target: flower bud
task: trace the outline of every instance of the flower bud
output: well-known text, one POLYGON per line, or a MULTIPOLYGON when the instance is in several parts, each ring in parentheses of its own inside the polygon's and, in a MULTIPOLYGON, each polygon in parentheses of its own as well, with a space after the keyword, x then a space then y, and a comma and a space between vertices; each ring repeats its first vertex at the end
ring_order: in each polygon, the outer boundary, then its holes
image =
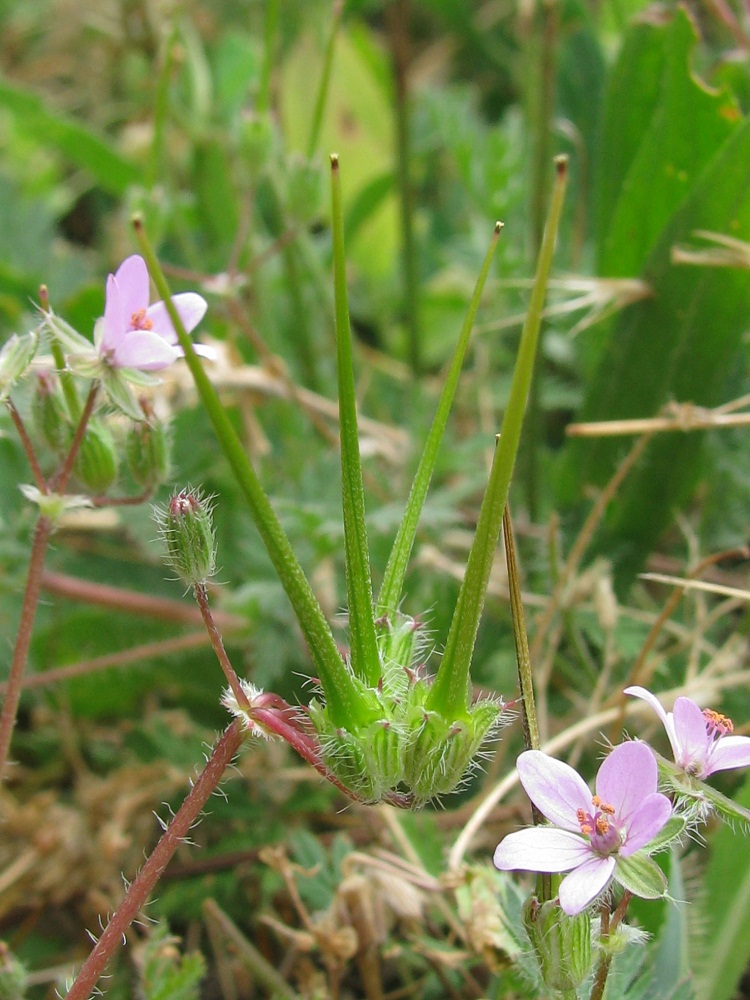
POLYGON ((56 377, 53 372, 39 372, 32 403, 33 419, 39 433, 47 445, 58 454, 68 450, 72 439, 73 433, 65 403, 56 377))
POLYGON ((87 427, 74 464, 74 472, 78 479, 96 495, 104 494, 117 478, 118 465, 117 453, 114 440, 108 426, 100 420, 92 419, 87 427))
POLYGON ((547 901, 540 904, 537 898, 532 896, 526 902, 523 909, 523 922, 536 954, 543 980, 550 989, 557 991, 573 991, 584 982, 590 970, 592 962, 591 945, 591 924, 589 916, 584 912, 571 917, 563 912, 558 901, 547 901))
POLYGON ((216 566, 216 547, 212 516, 212 510, 209 500, 204 498, 201 491, 187 487, 172 496, 165 507, 155 508, 155 515, 167 552, 166 560, 185 582, 194 586, 204 582, 215 573, 216 566))
POLYGON ((150 415, 148 420, 136 422, 131 426, 126 439, 126 454, 129 468, 135 482, 145 489, 152 489, 168 479, 170 464, 170 440, 167 426, 150 415))

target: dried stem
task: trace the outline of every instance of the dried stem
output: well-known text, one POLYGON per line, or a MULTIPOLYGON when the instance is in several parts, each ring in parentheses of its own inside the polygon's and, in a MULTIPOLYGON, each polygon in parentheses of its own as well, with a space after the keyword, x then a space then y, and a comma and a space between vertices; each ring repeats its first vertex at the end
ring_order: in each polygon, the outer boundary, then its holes
POLYGON ((88 1000, 107 964, 122 942, 126 931, 144 905, 175 852, 198 818, 209 797, 215 790, 241 744, 243 737, 240 721, 234 721, 226 730, 215 747, 204 769, 143 867, 129 888, 123 901, 111 919, 79 973, 73 985, 66 995, 66 1000, 88 1000))

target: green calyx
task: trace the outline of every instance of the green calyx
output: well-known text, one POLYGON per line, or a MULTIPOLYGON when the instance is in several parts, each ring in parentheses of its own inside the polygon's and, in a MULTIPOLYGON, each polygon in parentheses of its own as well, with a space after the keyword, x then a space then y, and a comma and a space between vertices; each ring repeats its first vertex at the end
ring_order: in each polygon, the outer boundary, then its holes
POLYGON ((571 991, 581 985, 589 974, 592 964, 591 927, 590 917, 584 912, 573 916, 565 915, 557 901, 540 902, 536 897, 530 897, 524 906, 523 913, 524 926, 535 951, 544 983, 551 989, 559 991, 571 991))

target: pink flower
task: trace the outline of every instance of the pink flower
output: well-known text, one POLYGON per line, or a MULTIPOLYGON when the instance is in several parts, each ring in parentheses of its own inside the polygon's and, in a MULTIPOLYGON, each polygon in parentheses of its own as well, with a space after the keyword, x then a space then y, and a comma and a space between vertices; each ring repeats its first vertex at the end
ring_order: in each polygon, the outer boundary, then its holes
MULTIPOLYGON (((107 280, 104 317, 96 324, 95 341, 100 356, 113 368, 129 368, 144 371, 158 371, 170 365, 184 353, 177 343, 177 336, 164 303, 159 301, 149 306, 150 288, 148 270, 142 257, 134 254, 125 260, 114 275, 110 274, 107 280)), ((192 331, 205 314, 207 303, 199 294, 188 292, 173 296, 172 300, 187 331, 192 331)))
POLYGON ((690 775, 702 780, 717 771, 750 766, 750 737, 727 735, 732 733, 733 725, 730 719, 710 709, 701 710, 697 703, 686 697, 677 697, 673 712, 667 712, 654 694, 641 686, 632 686, 625 689, 624 693, 643 699, 655 710, 664 725, 673 751, 675 763, 690 775))
POLYGON ((626 858, 647 845, 663 828, 673 812, 669 798, 657 792, 657 765, 651 750, 642 742, 626 742, 616 747, 601 765, 596 780, 596 795, 592 796, 587 785, 574 769, 540 751, 525 751, 516 762, 520 780, 530 799, 553 826, 533 827, 507 835, 494 852, 494 865, 501 870, 524 870, 547 873, 571 872, 560 883, 559 896, 562 911, 571 916, 580 912, 606 889, 615 872, 618 858, 626 858))

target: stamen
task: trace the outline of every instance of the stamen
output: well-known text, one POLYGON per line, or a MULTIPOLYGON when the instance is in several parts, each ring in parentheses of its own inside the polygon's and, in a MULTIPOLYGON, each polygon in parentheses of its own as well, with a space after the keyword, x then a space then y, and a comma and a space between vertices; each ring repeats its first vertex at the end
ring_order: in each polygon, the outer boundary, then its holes
POLYGON ((609 821, 602 815, 596 817, 596 829, 599 834, 603 836, 609 832, 610 826, 609 821))
POLYGON ((706 721, 707 729, 710 735, 718 734, 722 736, 733 732, 734 728, 732 720, 726 716, 712 709, 704 709, 703 714, 706 721))
POLYGON ((133 330, 151 330, 153 327, 152 321, 146 317, 147 310, 143 308, 138 310, 131 315, 131 326, 133 330))

